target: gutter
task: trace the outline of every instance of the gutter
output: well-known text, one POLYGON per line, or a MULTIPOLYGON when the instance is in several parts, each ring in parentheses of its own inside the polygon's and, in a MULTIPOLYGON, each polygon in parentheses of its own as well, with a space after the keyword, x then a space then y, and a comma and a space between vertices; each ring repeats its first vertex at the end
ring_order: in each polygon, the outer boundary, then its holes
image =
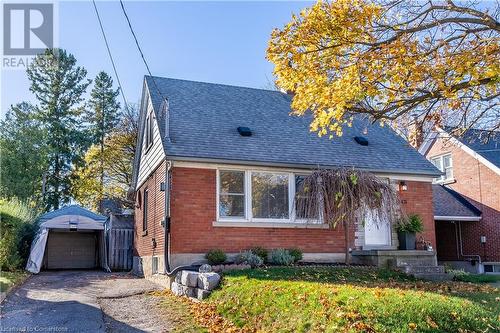
POLYGON ((463 246, 461 228, 461 223, 459 220, 455 225, 457 238, 457 242, 459 243, 460 256, 464 258, 466 257, 475 258, 478 262, 480 264, 482 263, 480 255, 472 254, 473 255, 468 255, 463 253, 463 246))
POLYGON ((445 221, 479 221, 482 219, 481 216, 467 217, 469 216, 434 216, 434 220, 445 221))
POLYGON ((315 169, 342 168, 353 168, 374 173, 385 174, 419 175, 433 177, 441 176, 443 173, 436 169, 438 171, 420 171, 405 169, 380 169, 366 168, 350 165, 333 165, 311 164, 292 163, 280 162, 273 162, 231 159, 197 157, 183 156, 167 156, 172 161, 198 162, 228 164, 236 164, 248 166, 280 167, 285 168, 315 169))

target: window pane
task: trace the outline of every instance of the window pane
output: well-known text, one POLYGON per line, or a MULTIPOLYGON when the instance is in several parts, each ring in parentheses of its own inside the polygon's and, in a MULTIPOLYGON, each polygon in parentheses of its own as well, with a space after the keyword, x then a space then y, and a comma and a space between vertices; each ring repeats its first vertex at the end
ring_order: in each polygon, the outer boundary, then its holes
POLYGON ((233 193, 244 194, 244 172, 236 171, 220 171, 220 193, 233 193))
POLYGON ((445 174, 445 179, 452 179, 453 177, 453 175, 452 168, 448 168, 445 170, 446 176, 445 174))
MULTIPOLYGON (((296 218, 299 219, 317 219, 318 217, 318 211, 313 214, 309 216, 307 216, 305 211, 301 211, 297 210, 297 208, 303 206, 302 202, 304 199, 304 197, 297 194, 295 196, 295 202, 296 218)), ((304 180, 306 176, 300 175, 296 175, 295 178, 295 185, 296 193, 301 192, 304 190, 302 188, 304 180)))
POLYGON ((219 217, 245 217, 244 210, 244 195, 221 195, 219 205, 219 217))
POLYGON ((260 218, 286 219, 289 217, 288 182, 288 174, 255 173, 252 173, 252 209, 253 217, 260 218))
POLYGON ((442 162, 441 158, 434 158, 436 159, 431 159, 431 161, 439 170, 444 171, 442 167, 442 162))
POLYGON ((445 168, 450 167, 451 167, 451 156, 447 155, 449 156, 445 156, 443 157, 444 165, 445 168))

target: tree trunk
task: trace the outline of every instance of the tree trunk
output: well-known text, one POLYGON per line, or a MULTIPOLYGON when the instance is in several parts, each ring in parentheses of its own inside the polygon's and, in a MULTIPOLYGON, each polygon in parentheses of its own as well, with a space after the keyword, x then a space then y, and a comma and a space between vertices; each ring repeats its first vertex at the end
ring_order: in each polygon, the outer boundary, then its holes
POLYGON ((345 264, 349 266, 350 265, 350 261, 349 244, 349 223, 345 222, 344 223, 345 242, 345 264))

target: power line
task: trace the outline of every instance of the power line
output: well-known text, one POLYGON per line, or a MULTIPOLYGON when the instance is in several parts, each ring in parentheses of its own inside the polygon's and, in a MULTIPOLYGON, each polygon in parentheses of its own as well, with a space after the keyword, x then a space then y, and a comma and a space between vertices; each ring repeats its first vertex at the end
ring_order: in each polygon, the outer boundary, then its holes
POLYGON ((124 101, 124 105, 125 109, 128 109, 128 105, 122 85, 120 80, 118 74, 112 54, 110 50, 109 44, 106 36, 100 16, 96 4, 95 0, 92 0, 93 4, 103 37, 107 50, 110 59, 112 64, 113 70, 117 80, 122 97, 124 101))
POLYGON ((120 4, 124 15, 128 23, 128 25, 134 39, 136 45, 141 56, 143 63, 144 63, 148 73, 150 76, 157 91, 162 98, 164 100, 169 101, 167 100, 169 99, 164 96, 156 83, 156 81, 150 70, 150 69, 146 60, 135 33, 130 20, 127 13, 122 0, 120 0, 120 4))

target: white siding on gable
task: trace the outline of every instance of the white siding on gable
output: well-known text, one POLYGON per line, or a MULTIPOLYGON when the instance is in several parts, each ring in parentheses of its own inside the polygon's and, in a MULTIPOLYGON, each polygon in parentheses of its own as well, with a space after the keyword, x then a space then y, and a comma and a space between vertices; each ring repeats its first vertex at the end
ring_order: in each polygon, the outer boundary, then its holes
POLYGON ((137 181, 136 189, 138 189, 147 178, 161 163, 165 159, 165 154, 161 140, 159 129, 156 118, 155 118, 152 105, 150 101, 148 101, 147 113, 144 117, 144 121, 142 135, 143 135, 142 142, 142 147, 140 155, 138 176, 137 181), (146 122, 147 114, 150 114, 153 119, 153 144, 149 147, 146 146, 146 140, 145 136, 147 132, 145 127, 147 126, 146 122))

